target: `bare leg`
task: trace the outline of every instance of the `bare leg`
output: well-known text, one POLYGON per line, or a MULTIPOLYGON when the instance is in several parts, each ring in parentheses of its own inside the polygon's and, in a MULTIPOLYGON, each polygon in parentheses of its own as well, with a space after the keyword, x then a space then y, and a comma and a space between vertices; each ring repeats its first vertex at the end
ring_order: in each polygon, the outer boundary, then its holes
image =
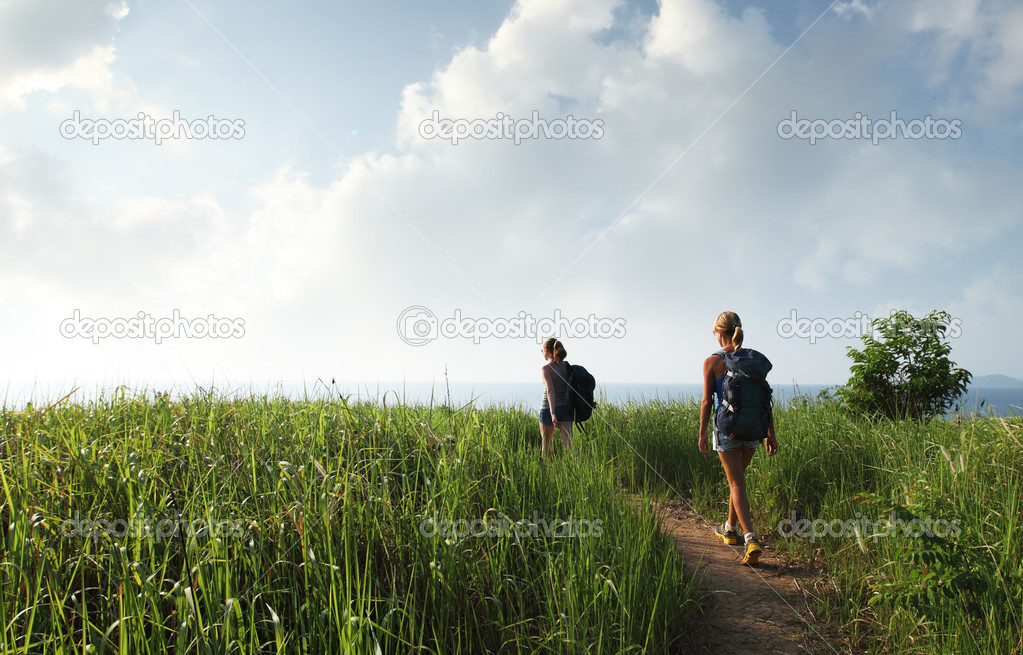
MULTIPOLYGON (((743 448, 738 450, 742 455, 741 459, 743 474, 743 479, 745 479, 745 471, 751 462, 753 455, 757 451, 743 448)), ((739 525, 739 521, 730 493, 729 500, 728 523, 733 526, 739 525)))
POLYGON ((551 459, 552 455, 553 433, 554 429, 554 425, 545 425, 541 423, 540 425, 542 441, 541 442, 541 452, 544 457, 551 459))
POLYGON ((729 513, 729 523, 735 517, 745 533, 753 532, 753 527, 746 490, 745 479, 745 470, 752 458, 753 450, 739 448, 730 451, 718 452, 729 483, 730 492, 729 513))

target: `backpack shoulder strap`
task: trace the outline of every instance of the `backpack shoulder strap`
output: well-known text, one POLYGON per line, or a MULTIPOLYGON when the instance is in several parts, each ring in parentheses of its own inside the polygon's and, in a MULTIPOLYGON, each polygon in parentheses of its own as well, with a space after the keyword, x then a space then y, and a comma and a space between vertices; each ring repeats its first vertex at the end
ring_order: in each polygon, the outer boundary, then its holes
POLYGON ((729 378, 734 378, 735 374, 733 370, 734 363, 730 361, 725 350, 722 349, 712 353, 721 357, 724 362, 726 369, 723 378, 727 382, 729 378))

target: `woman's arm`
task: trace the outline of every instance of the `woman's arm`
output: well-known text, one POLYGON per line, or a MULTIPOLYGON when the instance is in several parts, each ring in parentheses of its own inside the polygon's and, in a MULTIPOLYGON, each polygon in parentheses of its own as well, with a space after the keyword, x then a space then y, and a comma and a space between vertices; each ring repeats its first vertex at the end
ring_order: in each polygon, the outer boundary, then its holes
POLYGON ((778 447, 776 439, 773 411, 771 412, 770 423, 768 429, 768 435, 766 441, 766 446, 769 456, 772 456, 778 452, 778 447))
POLYGON ((707 433, 707 428, 710 417, 713 410, 713 401, 715 389, 716 376, 714 371, 716 360, 721 359, 716 355, 712 355, 705 360, 703 368, 704 390, 700 413, 699 436, 699 447, 702 454, 709 454, 709 439, 707 433))

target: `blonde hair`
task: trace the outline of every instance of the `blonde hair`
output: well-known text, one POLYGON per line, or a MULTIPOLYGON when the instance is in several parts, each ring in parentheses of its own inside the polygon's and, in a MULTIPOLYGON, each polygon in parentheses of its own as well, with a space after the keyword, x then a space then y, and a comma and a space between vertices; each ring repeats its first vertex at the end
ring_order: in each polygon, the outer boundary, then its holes
POLYGON ((741 347, 743 340, 743 331, 741 325, 741 321, 735 312, 727 311, 720 313, 714 324, 714 330, 720 333, 737 348, 741 347))
POLYGON ((547 339, 544 343, 544 350, 552 352, 552 358, 555 364, 560 364, 565 358, 567 356, 567 352, 563 345, 560 341, 553 337, 547 339))

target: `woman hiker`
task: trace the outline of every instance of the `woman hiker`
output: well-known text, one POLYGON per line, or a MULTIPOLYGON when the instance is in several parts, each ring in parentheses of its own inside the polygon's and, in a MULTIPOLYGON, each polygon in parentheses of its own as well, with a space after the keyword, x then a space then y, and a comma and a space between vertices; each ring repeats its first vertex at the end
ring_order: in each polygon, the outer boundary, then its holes
MULTIPOLYGON (((715 533, 728 545, 736 545, 738 541, 738 529, 742 530, 745 545, 742 563, 753 565, 757 563, 762 552, 762 547, 755 535, 746 491, 745 472, 760 442, 741 440, 719 432, 715 429, 713 433, 713 449, 717 451, 728 481, 730 491, 728 517, 724 525, 715 527, 715 533)), ((725 358, 720 352, 731 353, 740 349, 743 342, 743 332, 740 319, 734 312, 722 312, 715 321, 713 332, 722 350, 706 358, 703 367, 704 390, 700 416, 699 449, 704 454, 708 454, 711 443, 707 433, 708 420, 715 409, 713 397, 718 396, 717 408, 721 406, 726 369, 725 358)), ((766 447, 770 457, 778 452, 772 413, 767 430, 766 447)))

